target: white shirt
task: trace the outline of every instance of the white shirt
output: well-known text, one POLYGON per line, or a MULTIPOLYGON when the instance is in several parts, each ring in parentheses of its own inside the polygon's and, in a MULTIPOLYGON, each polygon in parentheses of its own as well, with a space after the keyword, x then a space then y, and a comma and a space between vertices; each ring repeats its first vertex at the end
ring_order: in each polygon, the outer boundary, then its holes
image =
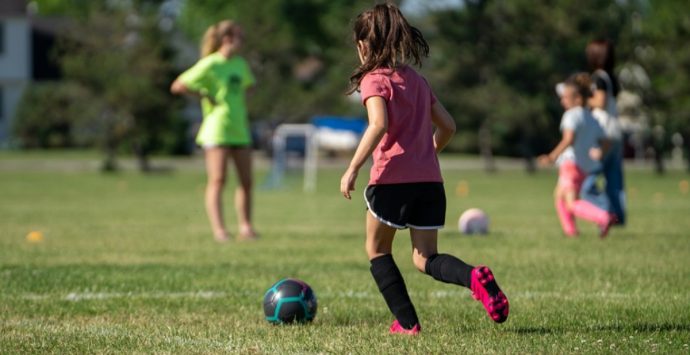
POLYGON ((599 141, 607 136, 597 121, 592 115, 590 111, 579 106, 567 110, 563 115, 560 126, 561 131, 570 130, 574 132, 574 141, 561 155, 558 160, 559 164, 566 160, 574 160, 577 166, 585 172, 590 173, 600 169, 601 163, 592 159, 589 153, 590 149, 599 146, 599 141))
POLYGON ((596 120, 597 120, 609 139, 614 140, 622 140, 622 130, 618 118, 618 114, 616 102, 616 98, 613 91, 613 84, 608 74, 603 70, 598 70, 593 74, 597 77, 602 79, 606 84, 606 102, 605 109, 595 108, 592 113, 596 120))

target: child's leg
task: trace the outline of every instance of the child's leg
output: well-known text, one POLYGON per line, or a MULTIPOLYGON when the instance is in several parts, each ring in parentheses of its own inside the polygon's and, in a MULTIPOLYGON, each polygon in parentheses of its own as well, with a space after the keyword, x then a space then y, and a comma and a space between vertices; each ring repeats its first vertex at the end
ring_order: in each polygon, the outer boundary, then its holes
POLYGON ((367 231, 366 250, 371 263, 371 272, 390 310, 395 316, 400 325, 406 329, 411 329, 420 322, 419 321, 415 310, 407 291, 404 280, 391 254, 393 240, 396 229, 393 228, 377 220, 371 213, 367 213, 367 231))
POLYGON ((418 270, 427 274, 442 282, 451 283, 470 288, 471 284, 471 273, 474 267, 451 255, 445 254, 438 254, 437 249, 437 230, 428 230, 410 229, 413 249, 413 261, 418 270))
POLYGON ((577 200, 573 202, 573 213, 578 217, 599 224, 604 224, 608 222, 609 218, 609 213, 588 201, 584 200, 577 200))
POLYGON ((219 147, 205 148, 205 158, 207 174, 207 184, 205 194, 205 203, 208 217, 212 227, 215 239, 220 242, 229 240, 223 216, 222 192, 226 181, 226 172, 227 160, 229 152, 227 148, 219 147))
POLYGON ((604 237, 606 236, 611 225, 615 222, 615 218, 608 212, 585 200, 577 200, 573 202, 572 211, 577 217, 596 223, 600 230, 600 237, 604 237))
POLYGON ((231 151, 239 182, 235 192, 235 207, 237 215, 239 227, 239 236, 241 239, 248 240, 256 239, 257 234, 252 225, 252 157, 250 148, 236 148, 231 151))
POLYGON ((413 248, 413 258, 415 266, 420 270, 443 282, 457 284, 471 289, 475 299, 480 300, 490 317, 496 322, 502 323, 507 319, 509 311, 508 300, 498 286, 490 269, 485 266, 474 267, 451 255, 445 254, 437 254, 437 230, 428 230, 410 229, 413 248))
POLYGON ((578 233, 573 213, 569 209, 566 201, 568 197, 564 189, 557 185, 554 192, 555 206, 563 232, 568 236, 576 236, 578 233))
POLYGON ((564 161, 559 168, 559 173, 558 182, 554 192, 555 205, 561 226, 564 233, 568 236, 577 236, 577 229, 572 211, 572 201, 574 201, 583 175, 581 173, 574 162, 570 161, 564 161))

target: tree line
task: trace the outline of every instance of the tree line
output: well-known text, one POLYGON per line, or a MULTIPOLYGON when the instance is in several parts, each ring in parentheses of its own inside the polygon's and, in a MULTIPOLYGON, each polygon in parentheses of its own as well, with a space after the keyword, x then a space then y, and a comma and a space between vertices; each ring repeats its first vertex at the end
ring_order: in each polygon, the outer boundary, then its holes
MULTIPOLYGON (((37 83, 28 90, 16 121, 15 135, 22 147, 61 145, 100 146, 105 153, 104 168, 114 168, 117 152, 134 152, 140 159, 143 170, 148 166, 148 155, 154 152, 189 154, 189 123, 180 115, 184 102, 169 95, 167 88, 172 78, 198 58, 193 49, 207 26, 225 18, 234 19, 244 27, 246 38, 243 54, 251 64, 259 84, 249 102, 252 122, 301 122, 317 114, 362 115, 363 110, 355 98, 346 96, 349 75, 358 63, 350 33, 351 19, 374 2, 343 0, 267 0, 254 2, 217 0, 189 1, 152 0, 105 1, 37 0, 39 16, 60 16, 69 18, 71 23, 54 54, 64 77, 59 83, 37 83), (187 46, 187 52, 179 50, 180 37, 187 46)), ((681 0, 656 1, 636 0, 605 1, 551 0, 537 3, 526 0, 465 0, 460 6, 440 8, 406 15, 425 34, 432 51, 421 69, 436 93, 457 121, 458 133, 449 149, 456 152, 481 153, 491 170, 493 155, 524 157, 529 168, 533 157, 557 142, 561 111, 553 86, 573 72, 586 70, 584 51, 586 43, 595 38, 607 38, 615 43, 622 88, 638 100, 631 115, 643 127, 636 133, 659 158, 669 150, 672 134, 682 137, 687 158, 690 154, 690 50, 686 44, 690 34, 690 5, 681 0), (652 127, 663 127, 663 133, 654 135, 652 127)))

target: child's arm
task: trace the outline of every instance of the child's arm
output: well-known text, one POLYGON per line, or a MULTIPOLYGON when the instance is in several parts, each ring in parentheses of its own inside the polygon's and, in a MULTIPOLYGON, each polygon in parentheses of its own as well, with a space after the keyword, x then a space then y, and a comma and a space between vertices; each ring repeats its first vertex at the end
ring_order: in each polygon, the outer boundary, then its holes
POLYGON ((371 96, 365 103, 367 110, 369 125, 365 131, 348 168, 342 177, 340 187, 341 192, 345 198, 351 199, 350 191, 354 191, 354 187, 359 170, 371 154, 387 130, 388 120, 385 99, 379 96, 371 96))
POLYGON ((456 130, 456 124, 452 117, 438 100, 432 106, 431 111, 432 115, 431 116, 433 122, 437 128, 434 133, 433 137, 434 147, 437 153, 441 151, 449 142, 453 136, 456 130))
POLYGON ((563 135, 561 140, 557 146, 547 155, 541 155, 538 159, 539 164, 544 166, 555 162, 562 152, 574 142, 575 133, 574 130, 567 129, 563 131, 563 135))

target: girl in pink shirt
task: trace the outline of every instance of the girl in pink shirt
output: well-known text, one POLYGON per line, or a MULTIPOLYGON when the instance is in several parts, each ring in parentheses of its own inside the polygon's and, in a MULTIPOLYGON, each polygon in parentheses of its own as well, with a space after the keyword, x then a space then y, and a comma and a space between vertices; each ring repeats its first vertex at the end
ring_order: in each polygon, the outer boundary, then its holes
POLYGON ((498 323, 506 321, 509 311, 508 300, 498 286, 490 269, 485 266, 473 267, 451 255, 437 253, 437 232, 445 223, 446 199, 437 154, 444 148, 454 134, 455 126, 454 120, 436 99, 426 80, 406 63, 421 64, 421 58, 428 55, 429 47, 420 31, 409 24, 395 5, 381 4, 359 15, 354 24, 354 38, 361 64, 351 77, 352 91, 359 90, 368 115, 369 124, 347 170, 341 180, 340 190, 345 198, 350 199, 359 171, 369 156, 374 156, 368 186, 364 194, 369 212, 366 219, 366 249, 371 265, 371 272, 378 287, 395 319, 390 328, 391 333, 418 334, 421 329, 417 315, 409 296, 402 276, 391 255, 393 239, 397 229, 409 228, 412 242, 412 259, 416 268, 440 281, 457 284, 471 289, 473 296, 482 302, 490 317, 498 323))

